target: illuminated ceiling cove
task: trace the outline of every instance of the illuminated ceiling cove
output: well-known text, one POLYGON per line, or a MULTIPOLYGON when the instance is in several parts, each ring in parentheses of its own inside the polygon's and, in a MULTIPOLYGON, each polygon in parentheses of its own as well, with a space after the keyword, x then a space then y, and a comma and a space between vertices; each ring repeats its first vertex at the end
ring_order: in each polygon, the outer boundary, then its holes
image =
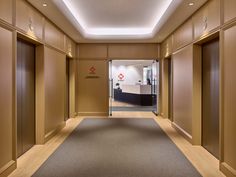
POLYGON ((54 2, 62 9, 66 9, 65 14, 69 20, 73 23, 85 38, 94 39, 120 39, 124 38, 126 39, 130 38, 130 39, 134 38, 145 39, 152 38, 155 34, 159 24, 163 16, 170 6, 173 0, 58 0, 54 2))

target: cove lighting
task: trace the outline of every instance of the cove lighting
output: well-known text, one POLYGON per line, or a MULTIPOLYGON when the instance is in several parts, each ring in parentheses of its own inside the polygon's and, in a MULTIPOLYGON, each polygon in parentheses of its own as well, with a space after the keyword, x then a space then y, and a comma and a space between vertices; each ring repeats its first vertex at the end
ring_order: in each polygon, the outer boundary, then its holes
POLYGON ((162 6, 163 7, 158 6, 156 11, 154 12, 156 13, 155 18, 151 19, 149 19, 150 21, 149 26, 135 27, 130 27, 114 26, 116 27, 111 26, 107 26, 103 27, 104 26, 94 27, 89 27, 86 22, 85 18, 83 18, 80 14, 80 13, 79 9, 76 9, 75 5, 74 5, 72 0, 62 0, 63 3, 68 10, 75 19, 77 23, 79 29, 83 36, 87 38, 112 37, 117 37, 122 36, 126 37, 130 36, 144 38, 150 37, 154 36, 155 30, 156 27, 164 14, 172 2, 174 0, 165 0, 162 6))

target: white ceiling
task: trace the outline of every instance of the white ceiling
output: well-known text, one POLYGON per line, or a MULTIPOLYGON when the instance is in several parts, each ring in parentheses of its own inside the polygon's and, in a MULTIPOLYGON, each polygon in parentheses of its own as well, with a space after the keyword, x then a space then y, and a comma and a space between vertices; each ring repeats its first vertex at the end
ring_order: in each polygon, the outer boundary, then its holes
POLYGON ((135 66, 139 65, 146 66, 151 66, 154 61, 155 60, 112 60, 112 65, 115 66, 135 66))
POLYGON ((144 38, 153 37, 155 32, 155 28, 158 24, 165 11, 167 10, 173 0, 147 0, 149 1, 141 0, 95 0, 65 0, 59 1, 55 1, 55 2, 61 10, 67 8, 71 14, 67 14, 65 15, 70 19, 70 15, 77 21, 77 25, 80 30, 85 37, 92 39, 112 39, 116 38, 121 39, 134 38, 144 38))
POLYGON ((129 42, 127 43, 135 42, 158 43, 162 41, 200 7, 208 0, 27 0, 52 21, 78 43, 113 42, 129 42), (194 2, 194 6, 189 6, 189 2, 194 2), (43 3, 47 3, 47 7, 42 6, 43 3))

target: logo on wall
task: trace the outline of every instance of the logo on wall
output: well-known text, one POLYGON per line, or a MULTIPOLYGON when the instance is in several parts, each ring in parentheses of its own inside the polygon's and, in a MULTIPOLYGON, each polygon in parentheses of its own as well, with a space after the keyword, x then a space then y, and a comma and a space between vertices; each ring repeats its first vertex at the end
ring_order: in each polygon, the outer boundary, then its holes
POLYGON ((89 68, 88 73, 88 75, 84 78, 89 79, 96 79, 101 78, 97 75, 96 70, 96 68, 93 66, 89 68))
POLYGON ((124 80, 124 76, 121 72, 118 76, 119 81, 123 81, 124 80))
POLYGON ((89 74, 96 74, 96 69, 93 65, 89 70, 89 74))

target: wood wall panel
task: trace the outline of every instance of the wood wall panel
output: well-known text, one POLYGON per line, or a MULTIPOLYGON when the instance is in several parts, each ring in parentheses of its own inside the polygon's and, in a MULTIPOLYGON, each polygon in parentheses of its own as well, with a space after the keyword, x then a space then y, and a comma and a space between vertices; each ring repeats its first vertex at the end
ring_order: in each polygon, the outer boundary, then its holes
POLYGON ((102 59, 107 58, 107 45, 105 44, 79 44, 78 46, 79 54, 79 58, 88 59, 102 59))
POLYGON ((169 74, 168 75, 169 70, 168 65, 168 59, 163 59, 163 63, 162 76, 163 80, 162 89, 162 110, 163 116, 164 118, 168 118, 169 114, 168 116, 168 105, 170 104, 169 101, 169 94, 168 90, 169 84, 168 80, 169 74))
POLYGON ((221 64, 222 64, 222 100, 222 107, 223 113, 222 111, 223 127, 223 149, 223 162, 224 162, 232 168, 236 173, 236 143, 235 139, 236 129, 235 130, 236 121, 235 116, 236 118, 236 111, 235 107, 236 101, 236 80, 235 73, 236 59, 235 61, 236 52, 235 48, 236 44, 236 25, 224 31, 223 46, 223 59, 221 64))
POLYGON ((78 78, 78 109, 79 115, 108 115, 108 64, 106 60, 80 60, 78 66, 79 64, 78 73, 79 71, 78 78), (88 74, 90 73, 89 69, 92 67, 96 68, 95 74, 88 74))
POLYGON ((194 35, 194 39, 197 39, 202 36, 208 34, 208 32, 220 26, 220 0, 211 0, 198 11, 193 17, 194 35))
POLYGON ((165 58, 171 55, 173 50, 172 47, 172 35, 166 39, 161 45, 161 54, 162 58, 165 58))
POLYGON ((44 57, 44 61, 45 91, 45 133, 46 135, 57 129, 58 127, 64 123, 65 95, 65 83, 66 56, 63 54, 57 51, 47 47, 45 47, 44 52, 45 50, 44 57))
POLYGON ((193 61, 192 57, 193 53, 192 46, 189 46, 182 49, 173 55, 172 60, 173 58, 173 120, 175 124, 176 124, 190 135, 192 135, 192 98, 193 92, 192 88, 193 82, 193 61))
POLYGON ((236 18, 236 9, 235 11, 236 7, 236 1, 234 0, 223 0, 224 4, 223 3, 224 7, 224 21, 225 23, 235 18, 236 18))
POLYGON ((157 44, 109 44, 108 49, 108 58, 111 59, 156 59, 160 58, 159 47, 159 45, 157 44))
POLYGON ((75 42, 71 40, 68 36, 65 36, 65 51, 68 56, 74 58, 76 57, 76 46, 75 42))
POLYGON ((46 20, 45 23, 45 41, 47 44, 52 46, 60 50, 64 51, 64 41, 65 43, 64 35, 57 27, 50 22, 46 20))
POLYGON ((0 0, 0 19, 1 19, 11 24, 12 24, 13 10, 13 0, 0 0))
POLYGON ((69 89, 70 99, 69 97, 70 101, 69 103, 70 111, 69 109, 70 115, 70 117, 75 117, 76 111, 75 105, 76 99, 76 92, 75 94, 76 90, 76 60, 74 59, 70 59, 69 64, 69 81, 70 89, 69 87, 70 91, 69 89))
POLYGON ((7 30, 0 27, 0 41, 4 41, 5 42, 0 42, 0 83, 1 87, 0 92, 0 111, 1 115, 0 120, 0 145, 1 143, 0 152, 0 175, 1 177, 1 172, 3 167, 13 160, 15 160, 14 157, 13 151, 14 147, 13 138, 14 140, 13 129, 14 112, 13 107, 13 91, 14 87, 13 82, 13 51, 14 53, 13 44, 13 36, 12 32, 7 30))
POLYGON ((175 51, 180 48, 186 45, 191 43, 193 39, 192 21, 191 19, 190 19, 184 23, 181 27, 174 32, 173 37, 173 50, 175 51))
POLYGON ((34 38, 37 38, 41 40, 43 39, 43 27, 44 17, 37 11, 32 7, 24 0, 17 0, 16 3, 16 26, 22 30, 28 35, 34 38))

